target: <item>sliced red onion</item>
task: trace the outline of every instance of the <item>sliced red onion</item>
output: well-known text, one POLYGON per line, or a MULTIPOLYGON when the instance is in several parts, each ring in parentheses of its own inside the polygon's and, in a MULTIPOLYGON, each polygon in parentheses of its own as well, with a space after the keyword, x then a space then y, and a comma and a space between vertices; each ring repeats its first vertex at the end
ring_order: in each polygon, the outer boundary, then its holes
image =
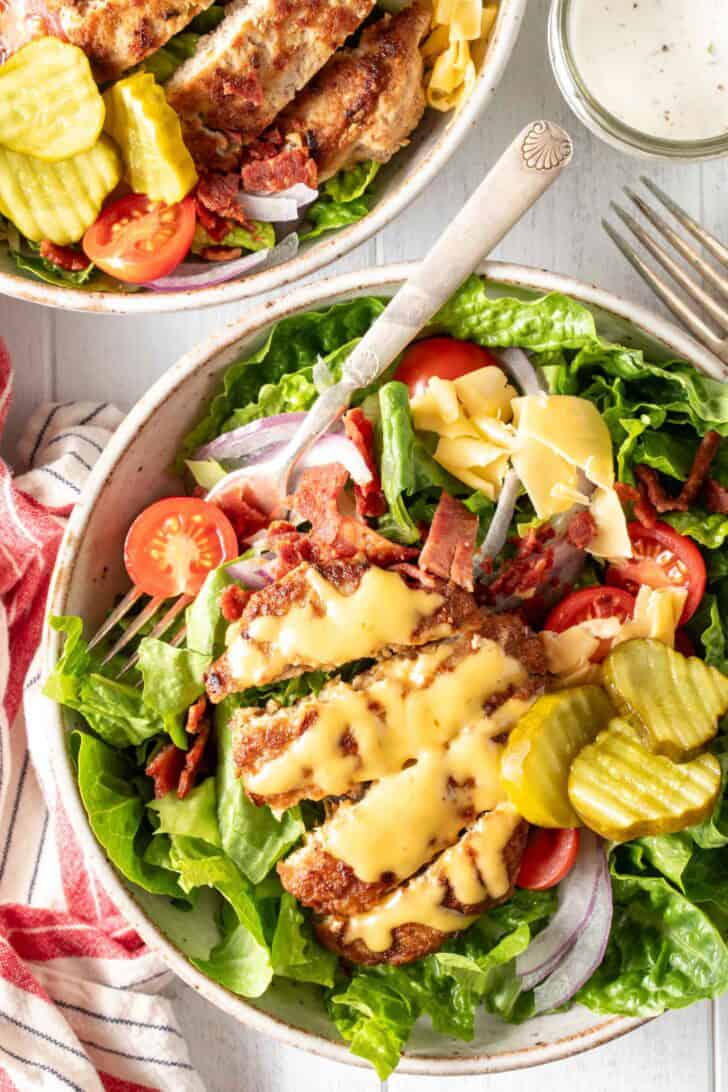
MULTIPOLYGON (((282 457, 287 445, 281 444, 274 448, 266 447, 263 452, 263 458, 257 462, 251 460, 247 466, 233 471, 214 486, 207 495, 207 500, 212 501, 238 486, 248 485, 262 508, 267 511, 273 511, 283 499, 277 493, 277 479, 282 457)), ((366 485, 371 479, 371 473, 363 457, 353 442, 342 434, 327 434, 319 439, 301 458, 294 469, 290 486, 294 490, 303 470, 310 467, 338 463, 344 466, 357 485, 366 485)))
POLYGON ((482 566, 483 561, 488 558, 493 558, 502 550, 506 542, 520 489, 520 482, 516 473, 513 469, 509 469, 505 476, 494 514, 484 540, 475 558, 476 567, 482 566))
POLYGON ((574 944, 586 926, 593 911, 603 865, 604 853, 597 837, 590 831, 583 829, 580 834, 579 853, 574 867, 560 884, 558 889, 559 901, 556 913, 545 929, 536 936, 527 949, 516 961, 516 972, 520 976, 523 990, 530 990, 550 975, 574 944))
POLYGON ((235 562, 226 567, 226 571, 233 579, 242 583, 247 589, 257 590, 265 586, 272 581, 272 577, 268 572, 265 566, 258 557, 254 557, 235 562))
POLYGON ((600 965, 604 957, 609 938, 613 913, 612 887, 605 854, 602 849, 601 862, 592 911, 585 926, 570 950, 549 977, 534 990, 535 1013, 541 1013, 557 1009, 571 999, 600 965))
POLYGON ((297 220, 299 216, 299 208, 294 198, 283 196, 279 193, 267 195, 261 195, 242 192, 236 195, 235 201, 245 215, 257 221, 275 223, 287 223, 297 220))
POLYGON ((306 415, 304 410, 274 415, 251 422, 244 426, 226 432, 197 450, 194 456, 195 460, 209 459, 228 459, 241 458, 261 448, 288 442, 306 415))
POLYGON ((248 254, 238 259, 227 262, 200 263, 186 262, 181 264, 173 274, 146 283, 145 287, 158 291, 176 291, 210 287, 223 283, 254 270, 260 270, 280 264, 294 257, 298 249, 298 236, 294 231, 274 247, 248 254))
POLYGON ((530 395, 541 393, 547 390, 542 375, 537 371, 524 351, 518 348, 496 349, 493 354, 500 360, 508 374, 516 383, 523 394, 530 395))

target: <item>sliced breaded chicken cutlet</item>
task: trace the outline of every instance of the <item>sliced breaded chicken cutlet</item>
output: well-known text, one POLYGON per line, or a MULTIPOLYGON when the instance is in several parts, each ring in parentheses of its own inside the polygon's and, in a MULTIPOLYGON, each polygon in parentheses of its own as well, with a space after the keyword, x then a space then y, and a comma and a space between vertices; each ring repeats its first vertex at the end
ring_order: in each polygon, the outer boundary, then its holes
POLYGON ((185 28, 194 17, 209 6, 214 0, 117 0, 10 0, 7 5, 0 4, 0 57, 9 38, 4 32, 4 23, 14 22, 13 46, 7 52, 42 34, 54 35, 66 39, 83 50, 91 63, 96 78, 101 81, 114 79, 166 44, 171 37, 185 28))
POLYGON ((541 642, 514 616, 481 614, 477 630, 408 650, 382 660, 347 683, 339 679, 330 680, 317 695, 304 698, 291 707, 262 711, 248 707, 237 710, 233 719, 233 758, 248 795, 255 801, 283 809, 303 799, 318 800, 349 793, 359 785, 388 776, 417 761, 422 751, 444 747, 468 724, 490 714, 511 697, 526 697, 544 685, 545 665, 541 642))
POLYGON ((362 562, 338 561, 317 565, 303 563, 281 579, 252 595, 239 621, 228 627, 227 650, 212 666, 205 679, 209 700, 217 703, 229 694, 315 670, 330 670, 354 660, 377 657, 407 646, 416 646, 472 628, 480 623, 480 613, 472 596, 450 582, 431 580, 428 587, 412 587, 405 575, 362 562))
MULTIPOLYGON (((385 163, 404 145, 422 117, 426 105, 423 83, 423 62, 419 46, 430 28, 431 12, 428 4, 417 0, 398 15, 387 15, 365 28, 357 47, 340 49, 319 73, 275 120, 274 127, 289 146, 301 140, 316 164, 319 182, 364 160, 385 163)), ((270 165, 264 160, 245 166, 243 176, 248 188, 266 190, 266 172, 275 175, 274 157, 270 165)))
POLYGON ((512 893, 527 838, 528 826, 508 802, 479 817, 453 846, 444 851, 431 865, 364 912, 348 916, 328 916, 315 923, 316 935, 324 945, 352 962, 366 964, 389 963, 395 965, 410 963, 438 950, 449 936, 468 927, 486 910, 508 899, 512 893))
POLYGON ((232 0, 222 24, 200 41, 194 54, 174 74, 166 86, 168 101, 182 118, 184 126, 234 131, 243 144, 254 140, 326 62, 331 55, 361 23, 374 7, 374 0, 232 0))

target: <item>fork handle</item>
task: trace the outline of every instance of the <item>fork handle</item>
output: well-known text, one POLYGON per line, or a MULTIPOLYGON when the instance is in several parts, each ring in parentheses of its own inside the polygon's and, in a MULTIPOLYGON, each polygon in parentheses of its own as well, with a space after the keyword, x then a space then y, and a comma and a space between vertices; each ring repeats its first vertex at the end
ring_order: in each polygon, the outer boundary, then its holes
POLYGON ((503 154, 426 256, 398 291, 346 360, 340 381, 319 396, 294 436, 284 457, 281 479, 284 495, 290 472, 301 455, 344 413, 353 392, 374 382, 446 302, 463 282, 559 176, 572 157, 572 141, 565 131, 551 122, 540 120, 527 125, 503 154))

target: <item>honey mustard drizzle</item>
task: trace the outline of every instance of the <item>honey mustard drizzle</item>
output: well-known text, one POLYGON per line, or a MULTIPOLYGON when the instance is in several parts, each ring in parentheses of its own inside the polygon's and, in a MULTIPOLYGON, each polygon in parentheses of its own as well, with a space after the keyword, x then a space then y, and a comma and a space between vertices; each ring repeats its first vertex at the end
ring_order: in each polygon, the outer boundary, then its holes
POLYGON ((445 892, 449 890, 456 901, 464 906, 475 906, 489 899, 503 898, 509 891, 510 883, 504 850, 522 819, 510 803, 502 803, 495 809, 481 816, 456 844, 443 852, 427 870, 394 892, 369 911, 346 919, 342 938, 347 944, 360 939, 372 952, 381 952, 391 947, 394 929, 409 923, 417 923, 445 933, 462 930, 476 920, 478 915, 465 915, 444 905, 445 892))
POLYGON ((507 655, 495 641, 474 634, 469 640, 468 655, 462 656, 462 639, 424 647, 415 658, 393 658, 380 664, 380 675, 364 689, 342 683, 330 683, 317 698, 301 704, 298 710, 315 709, 316 719, 282 754, 265 762, 258 771, 243 773, 247 792, 265 797, 293 792, 314 783, 323 795, 342 795, 358 783, 378 780, 401 770, 424 752, 446 746, 465 725, 481 718, 485 702, 494 695, 521 685, 528 675, 520 661, 507 655))
MULTIPOLYGON (((240 685, 252 686, 279 676, 296 664, 317 665, 344 664, 357 659, 372 657, 388 646, 407 645, 423 620, 433 615, 444 602, 443 596, 438 593, 409 587, 399 574, 372 566, 364 572, 358 587, 350 594, 344 594, 312 567, 307 570, 305 577, 313 593, 313 599, 293 606, 283 616, 265 615, 255 618, 246 628, 245 635, 236 624, 229 627, 226 639, 228 645, 227 658, 230 672, 240 685)), ((443 622, 442 632, 434 631, 429 639, 450 635, 451 628, 443 622)))

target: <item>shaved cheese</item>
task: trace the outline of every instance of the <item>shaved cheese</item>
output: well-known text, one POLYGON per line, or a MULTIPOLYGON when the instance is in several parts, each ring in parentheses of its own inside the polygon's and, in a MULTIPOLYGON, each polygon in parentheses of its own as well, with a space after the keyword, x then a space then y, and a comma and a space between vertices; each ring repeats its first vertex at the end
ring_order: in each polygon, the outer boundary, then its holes
POLYGON ((493 418, 506 422, 511 420, 512 414, 511 404, 518 392, 508 383, 506 375, 497 367, 487 366, 458 377, 453 383, 458 398, 468 415, 472 418, 480 417, 493 418))
POLYGON ((577 469, 550 448, 536 441, 529 441, 512 455, 512 463, 540 519, 546 519, 568 510, 574 503, 572 497, 578 490, 578 476, 577 469), (556 487, 561 486, 561 496, 556 487))
POLYGON ((452 13, 449 20, 451 38, 467 40, 475 40, 480 37, 482 24, 482 0, 455 0, 452 9, 452 13))
POLYGON ((599 665, 591 662, 600 645, 600 639, 594 635, 582 624, 570 628, 560 633, 544 630, 540 635, 544 649, 549 672, 558 677, 561 684, 565 686, 575 685, 594 681, 599 677, 600 671, 599 665))
POLYGON ((516 444, 515 432, 511 425, 497 419, 480 415, 473 415, 471 419, 476 430, 487 439, 508 450, 514 449, 516 444))
POLYGON ((476 80, 476 67, 471 55, 470 43, 480 41, 484 42, 492 32, 498 13, 498 2, 488 2, 484 8, 481 0, 435 0, 432 23, 434 28, 422 47, 423 58, 431 70, 426 86, 427 101, 430 106, 441 111, 448 111, 462 105, 470 95, 476 80))
POLYGON ((563 482, 559 482, 552 487, 551 494, 554 499, 558 501, 568 501, 569 506, 578 505, 583 505, 588 506, 590 502, 590 497, 577 489, 573 489, 570 485, 563 482))
POLYGON ((596 524, 596 534, 587 547, 588 552, 597 557, 613 560, 625 559, 632 557, 632 547, 627 528, 627 523, 622 505, 614 488, 600 488, 596 489, 591 501, 590 510, 596 524))
POLYGON ((584 398, 569 396, 553 396, 540 394, 515 398, 512 404, 519 439, 524 445, 534 440, 549 448, 567 462, 583 470, 589 480, 599 487, 610 488, 614 481, 613 454, 610 432, 594 404, 584 398))
POLYGON ((684 607, 687 592, 685 588, 674 587, 652 588, 644 585, 640 587, 636 601, 633 618, 622 625, 619 637, 620 641, 641 638, 650 638, 658 640, 673 647, 675 635, 684 607))
POLYGON ((440 439, 434 456, 437 461, 456 468, 487 467, 497 460, 504 457, 503 449, 482 439, 473 439, 464 437, 454 439, 444 438, 440 439))

